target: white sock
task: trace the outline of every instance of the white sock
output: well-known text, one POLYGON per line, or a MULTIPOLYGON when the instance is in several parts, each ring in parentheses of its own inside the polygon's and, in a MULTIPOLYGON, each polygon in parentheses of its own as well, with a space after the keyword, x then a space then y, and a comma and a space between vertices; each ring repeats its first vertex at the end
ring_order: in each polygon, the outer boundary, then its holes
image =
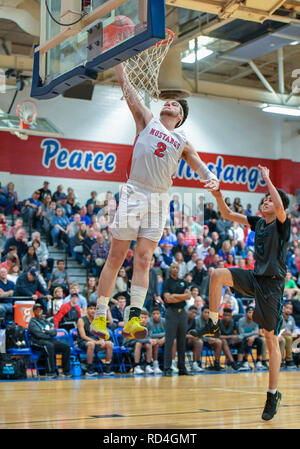
POLYGON ((143 287, 135 285, 132 285, 131 288, 131 293, 130 308, 137 308, 142 309, 143 307, 147 292, 147 289, 143 287))
POLYGON ((213 324, 217 324, 219 316, 218 312, 215 312, 209 311, 209 319, 210 317, 213 322, 213 324))
POLYGON ((268 389, 268 392, 272 393, 274 395, 276 393, 277 389, 268 389))
POLYGON ((99 296, 101 297, 97 298, 97 303, 95 317, 96 318, 100 316, 102 316, 106 318, 107 312, 108 304, 110 297, 99 296))

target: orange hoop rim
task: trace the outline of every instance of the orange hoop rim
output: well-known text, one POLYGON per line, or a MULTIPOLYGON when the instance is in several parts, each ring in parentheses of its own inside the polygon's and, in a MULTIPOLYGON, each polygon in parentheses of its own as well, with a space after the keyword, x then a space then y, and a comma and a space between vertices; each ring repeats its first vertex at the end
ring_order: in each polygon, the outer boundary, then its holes
POLYGON ((30 123, 34 121, 37 116, 38 112, 37 104, 32 100, 24 100, 20 102, 19 102, 16 108, 16 114, 20 120, 20 122, 26 123, 26 122, 28 122, 30 123), (34 105, 35 111, 32 117, 31 118, 26 120, 27 121, 25 122, 22 118, 21 116, 20 118, 20 108, 23 103, 30 103, 34 105))
POLYGON ((173 41, 174 37, 175 37, 175 33, 171 30, 167 28, 166 29, 166 34, 168 37, 161 41, 156 43, 155 46, 165 45, 168 44, 173 41))

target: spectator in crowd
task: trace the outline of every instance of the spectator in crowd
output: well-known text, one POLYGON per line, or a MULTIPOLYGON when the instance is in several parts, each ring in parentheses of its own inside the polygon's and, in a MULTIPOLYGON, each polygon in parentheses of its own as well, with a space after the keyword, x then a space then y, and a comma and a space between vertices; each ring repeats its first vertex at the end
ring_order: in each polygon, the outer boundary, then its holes
POLYGON ((215 249, 215 253, 218 253, 221 248, 222 243, 219 236, 218 232, 214 231, 216 232, 212 232, 211 237, 211 242, 210 246, 215 249))
POLYGON ((80 264, 83 260, 83 243, 85 239, 87 236, 87 227, 85 223, 81 223, 79 229, 79 231, 75 234, 73 242, 72 250, 74 259, 78 261, 80 264))
POLYGON ((112 375, 114 374, 111 368, 113 349, 113 342, 110 340, 105 340, 101 339, 90 332, 90 325, 93 320, 95 316, 96 310, 96 303, 90 302, 87 308, 87 315, 82 317, 78 319, 77 325, 78 329, 78 344, 79 348, 86 351, 87 357, 86 361, 87 363, 87 370, 85 374, 86 377, 93 377, 98 375, 98 373, 93 367, 93 360, 95 354, 97 358, 97 353, 105 351, 105 361, 103 365, 103 375, 112 375))
POLYGON ((16 236, 17 231, 23 227, 23 219, 21 218, 17 218, 14 225, 10 227, 7 233, 7 238, 9 239, 16 236))
POLYGON ((52 316, 56 315, 63 303, 64 299, 64 295, 62 287, 56 287, 53 292, 53 297, 48 302, 48 313, 52 316))
POLYGON ((232 311, 232 315, 234 316, 239 314, 239 307, 238 303, 236 299, 232 294, 230 288, 226 288, 224 294, 221 299, 220 306, 219 316, 223 316, 223 311, 228 308, 232 311))
POLYGON ((189 334, 189 331, 196 328, 196 319, 198 310, 195 306, 191 305, 188 309, 187 316, 187 323, 186 348, 187 351, 192 351, 193 355, 193 359, 192 370, 195 373, 203 372, 202 363, 201 361, 203 345, 203 339, 195 337, 189 334))
POLYGON ((40 194, 41 193, 37 190, 33 192, 32 197, 28 198, 25 202, 24 204, 25 208, 23 214, 29 225, 35 228, 41 228, 41 220, 42 204, 40 200, 39 201, 40 194))
POLYGON ((15 286, 13 282, 7 279, 7 273, 8 275, 6 268, 2 267, 0 269, 0 320, 5 320, 9 318, 12 318, 13 314, 13 312, 12 299, 9 298, 13 296, 15 286), (4 298, 6 299, 1 299, 4 298))
POLYGON ((209 232, 211 233, 215 231, 216 231, 216 225, 218 218, 218 213, 214 210, 214 206, 212 202, 209 202, 204 209, 204 224, 208 226, 209 228, 209 232))
POLYGON ((109 248, 105 241, 103 236, 101 232, 100 232, 96 234, 96 243, 94 243, 91 247, 91 252, 92 268, 97 278, 98 277, 99 277, 103 267, 107 259, 109 251, 109 248))
POLYGON ((230 268, 237 267, 235 259, 232 254, 229 254, 226 258, 224 265, 224 268, 230 268))
POLYGON ((293 299, 298 293, 299 295, 300 290, 297 286, 296 282, 292 279, 292 275, 291 271, 287 271, 286 277, 285 280, 284 294, 288 300, 293 299))
POLYGON ((32 349, 42 351, 46 358, 47 368, 46 376, 52 379, 57 377, 56 370, 56 353, 62 354, 62 366, 63 372, 62 377, 72 377, 70 370, 70 347, 69 345, 54 338, 57 332, 51 323, 47 320, 42 318, 43 310, 42 306, 37 302, 33 307, 33 316, 29 322, 28 330, 32 349))
POLYGON ((170 226, 166 226, 165 228, 166 232, 166 238, 168 242, 169 243, 174 246, 175 245, 177 244, 177 238, 175 234, 172 231, 170 226))
MULTIPOLYGON (((122 266, 119 271, 118 275, 116 279, 115 288, 113 292, 112 296, 114 296, 119 293, 123 293, 127 292, 128 288, 128 279, 127 274, 125 270, 124 266, 122 266)), ((156 273, 155 271, 155 275, 156 277, 156 273)))
POLYGON ((187 222, 187 227, 190 227, 191 229, 192 234, 196 237, 196 240, 202 236, 203 228, 203 224, 201 224, 201 222, 196 222, 192 216, 188 216, 187 219, 186 224, 187 222))
POLYGON ((86 284, 83 289, 82 293, 83 295, 86 299, 89 304, 90 297, 93 293, 97 292, 97 282, 95 277, 93 276, 91 277, 89 277, 86 284))
POLYGON ((79 210, 80 218, 81 216, 81 221, 85 222, 87 226, 90 226, 91 224, 91 220, 89 216, 87 214, 87 208, 84 206, 82 206, 79 210))
POLYGON ((47 201, 47 196, 44 202, 44 207, 42 207, 42 229, 44 232, 46 236, 47 241, 47 245, 53 245, 51 233, 52 225, 53 220, 56 214, 56 203, 52 200, 48 206, 47 201))
MULTIPOLYGON (((217 371, 221 371, 225 369, 220 365, 220 358, 222 347, 222 341, 218 338, 206 337, 202 338, 204 345, 205 345, 214 350, 214 365, 210 369, 217 371)), ((201 310, 201 315, 196 318, 196 325, 195 329, 190 330, 189 333, 191 336, 198 338, 201 331, 206 325, 209 317, 209 306, 203 306, 201 310)))
POLYGON ((196 265, 197 259, 198 261, 198 256, 196 251, 193 251, 191 258, 187 263, 186 261, 186 266, 187 272, 192 272, 192 271, 196 265))
POLYGON ((216 226, 216 231, 218 232, 220 239, 222 242, 227 239, 228 239, 228 232, 232 225, 232 222, 223 218, 224 217, 220 216, 217 221, 216 226))
POLYGON ((5 233, 7 233, 7 222, 4 214, 2 213, 1 212, 1 208, 0 211, 0 224, 2 224, 4 234, 5 233))
POLYGON ((21 273, 21 272, 19 264, 15 263, 9 268, 8 272, 7 279, 13 282, 14 284, 15 285, 19 276, 21 273))
POLYGON ((205 306, 205 301, 201 297, 199 294, 199 287, 195 285, 193 285, 190 287, 191 297, 186 303, 186 310, 187 310, 192 306, 194 306, 196 300, 200 300, 201 304, 201 308, 204 304, 205 306))
POLYGON ((153 366, 153 370, 154 374, 161 374, 162 372, 159 366, 158 358, 159 348, 164 348, 165 338, 165 320, 166 319, 162 318, 160 308, 154 305, 151 312, 151 318, 149 323, 150 329, 149 335, 151 340, 152 348, 153 366))
POLYGON ((129 348, 134 349, 134 364, 133 362, 134 369, 133 373, 136 375, 147 374, 153 374, 154 372, 151 366, 152 356, 152 346, 150 336, 150 332, 149 313, 146 309, 142 309, 140 316, 141 326, 146 327, 148 331, 148 336, 143 339, 137 339, 125 340, 124 345, 129 348), (141 355, 143 349, 145 352, 146 366, 144 371, 141 366, 141 355))
POLYGON ((237 198, 234 198, 233 207, 232 205, 232 210, 235 212, 242 213, 243 209, 242 205, 241 204, 241 199, 239 197, 235 197, 237 198))
POLYGON ((63 194, 60 197, 58 203, 57 201, 57 206, 63 209, 63 215, 67 217, 69 219, 69 221, 73 214, 73 210, 71 205, 67 202, 67 195, 63 194))
POLYGON ((246 207, 245 212, 246 216, 250 216, 253 215, 252 210, 252 206, 249 202, 246 207))
POLYGON ((65 263, 63 259, 58 259, 57 262, 57 268, 54 269, 52 273, 48 284, 48 288, 51 293, 52 295, 52 293, 56 287, 60 287, 62 288, 65 295, 69 295, 68 294, 70 290, 70 284, 67 271, 65 268, 65 263))
POLYGON ((169 274, 170 266, 174 260, 173 251, 175 247, 174 246, 172 251, 172 247, 173 246, 168 243, 164 243, 162 246, 162 250, 160 256, 158 257, 158 261, 160 264, 160 268, 162 271, 165 278, 167 278, 169 274))
POLYGON ((69 246, 68 229, 69 231, 69 220, 67 217, 63 215, 63 210, 61 207, 57 207, 55 214, 52 220, 52 224, 51 235, 54 248, 55 247, 61 248, 61 245, 62 241, 67 245, 69 246))
POLYGON ((62 304, 58 312, 54 316, 53 321, 55 325, 56 329, 59 328, 63 328, 68 331, 71 329, 76 327, 78 319, 81 317, 81 312, 80 308, 78 304, 79 297, 77 293, 71 293, 70 296, 70 301, 62 304))
POLYGON ((33 245, 35 248, 40 267, 40 269, 46 279, 47 274, 52 272, 54 263, 54 259, 49 257, 49 252, 46 243, 41 240, 41 237, 40 232, 33 232, 32 235, 32 241, 28 242, 28 246, 33 245), (34 246, 37 241, 39 243, 38 247, 34 246))
POLYGON ((184 262, 183 255, 181 252, 176 252, 174 258, 175 262, 177 262, 179 267, 179 272, 178 276, 183 279, 187 271, 186 263, 184 262))
POLYGON ((176 252, 181 251, 184 256, 185 256, 187 245, 184 238, 184 234, 182 233, 178 233, 177 236, 177 244, 173 246, 172 251, 173 256, 174 256, 176 252))
POLYGON ((254 270, 255 260, 252 251, 247 251, 247 256, 245 260, 245 269, 250 270, 254 270))
POLYGON ((209 295, 210 279, 215 269, 213 266, 210 266, 207 271, 207 276, 204 277, 200 288, 200 295, 206 303, 206 305, 208 305, 209 295))
POLYGON ((151 313, 153 307, 159 308, 162 312, 164 303, 160 295, 159 284, 157 272, 155 267, 154 266, 155 262, 155 258, 153 255, 150 263, 149 278, 149 283, 147 292, 144 304, 144 307, 151 313))
POLYGON ((4 225, 0 224, 0 261, 2 257, 2 253, 4 252, 4 249, 7 238, 6 234, 4 233, 3 226, 4 225))
POLYGON ((126 297, 122 295, 119 295, 117 301, 117 305, 111 309, 111 313, 113 318, 114 323, 118 326, 116 327, 124 327, 124 313, 126 305, 126 297))
POLYGON ((165 348, 164 353, 164 371, 166 376, 172 376, 172 371, 171 367, 172 363, 172 347, 176 337, 177 342, 178 364, 178 375, 186 375, 188 373, 185 367, 185 351, 187 323, 187 314, 185 310, 186 300, 190 299, 191 294, 184 280, 178 277, 179 267, 177 263, 173 262, 170 267, 170 276, 164 281, 163 290, 163 298, 165 302, 166 310, 165 316, 166 322, 165 348))
POLYGON ((44 313, 45 315, 47 312, 47 302, 43 299, 42 299, 36 294, 37 292, 42 296, 46 297, 47 300, 51 299, 52 297, 47 290, 39 280, 38 273, 35 268, 31 268, 28 272, 23 272, 18 278, 16 283, 14 292, 14 296, 22 296, 31 297, 35 301, 37 301, 42 304, 44 313))
POLYGON ((49 188, 49 183, 48 181, 44 181, 43 184, 43 186, 39 189, 38 190, 40 194, 38 199, 42 202, 48 194, 51 198, 51 190, 49 188))
POLYGON ((14 202, 14 199, 10 197, 8 192, 6 188, 0 183, 0 206, 6 215, 10 214, 12 210, 14 202))
POLYGON ((197 243, 197 239, 195 235, 192 231, 192 227, 187 226, 185 227, 184 240, 188 247, 190 245, 195 246, 197 243))
POLYGON ((197 259, 196 265, 192 271, 193 281, 194 285, 195 283, 201 290, 201 285, 204 279, 207 275, 207 271, 205 268, 204 263, 202 259, 197 259))
POLYGON ((204 262, 204 263, 207 269, 211 264, 213 264, 215 260, 215 249, 212 247, 210 247, 208 251, 208 255, 205 257, 204 262))
POLYGON ((6 241, 3 253, 3 257, 4 256, 8 253, 11 246, 15 246, 17 250, 17 255, 20 261, 27 252, 27 245, 26 232, 24 228, 20 228, 16 233, 15 237, 10 238, 6 241))
POLYGON ((293 310, 293 306, 291 302, 287 302, 283 307, 283 311, 282 315, 283 319, 280 334, 285 342, 285 348, 286 352, 285 363, 286 368, 295 368, 295 364, 293 360, 292 345, 293 341, 297 334, 295 334, 295 328, 296 326, 294 317, 292 316, 293 310))
POLYGON ((123 266, 125 269, 128 279, 130 278, 130 272, 132 272, 134 259, 134 252, 132 249, 128 249, 124 262, 123 261, 123 266))
POLYGON ((234 258, 235 256, 235 251, 230 242, 230 240, 225 240, 224 242, 223 240, 222 246, 218 253, 218 255, 222 257, 225 262, 226 260, 226 259, 230 253, 234 258))
POLYGON ((62 194, 64 194, 63 190, 63 186, 58 184, 57 189, 54 193, 52 197, 52 200, 56 203, 58 202, 62 194))
POLYGON ((251 230, 248 234, 247 236, 246 243, 246 250, 249 251, 249 250, 253 252, 254 252, 254 246, 255 236, 255 232, 251 230))
POLYGON ((195 251, 195 246, 191 244, 187 245, 187 246, 185 250, 184 259, 185 263, 189 262, 192 258, 192 256, 195 251))
POLYGON ((79 284, 75 283, 73 283, 72 285, 71 283, 69 290, 70 290, 70 294, 64 298, 64 303, 70 302, 71 294, 76 293, 78 296, 78 304, 80 308, 82 316, 86 314, 87 307, 87 303, 86 298, 82 295, 80 293, 80 288, 79 284))
POLYGON ((170 202, 170 220, 171 224, 174 224, 175 219, 178 217, 181 211, 181 206, 178 195, 174 195, 171 201, 170 202))
POLYGON ((80 228, 81 223, 81 218, 79 213, 75 213, 73 216, 73 221, 70 221, 70 225, 68 231, 68 236, 70 240, 70 244, 73 249, 73 243, 75 235, 77 234, 80 228))
POLYGON ((9 182, 6 187, 11 208, 11 213, 18 212, 22 211, 21 210, 21 206, 18 199, 18 195, 15 189, 14 183, 13 182, 9 182))
POLYGON ((258 324, 253 321, 253 315, 254 307, 248 306, 246 310, 246 316, 239 319, 238 324, 238 333, 243 345, 244 361, 242 368, 247 370, 251 369, 248 362, 248 355, 250 351, 253 347, 256 347, 257 353, 256 369, 263 369, 262 362, 262 341, 259 335, 259 328, 258 324))
POLYGON ((221 334, 220 338, 222 342, 222 347, 225 354, 229 363, 234 370, 239 369, 242 364, 243 356, 243 346, 236 329, 231 308, 223 308, 223 316, 220 322, 220 330, 221 334), (233 358, 231 350, 234 349, 238 350, 237 363, 233 358))
POLYGON ((34 246, 29 246, 25 255, 23 256, 22 261, 22 270, 25 271, 29 271, 30 268, 35 268, 38 272, 39 270, 39 264, 38 260, 34 246))
POLYGON ((95 191, 93 191, 89 194, 91 195, 89 199, 86 202, 85 206, 88 207, 89 204, 94 204, 95 206, 96 202, 97 192, 95 191))
POLYGON ((67 199, 67 206, 68 204, 71 208, 72 210, 72 214, 74 217, 74 214, 78 213, 80 209, 80 206, 76 197, 75 196, 74 192, 68 190, 67 199))
POLYGON ((95 237, 95 232, 93 228, 88 228, 87 233, 84 239, 82 244, 83 246, 83 264, 87 267, 92 268, 92 258, 91 249, 95 242, 96 242, 95 237))

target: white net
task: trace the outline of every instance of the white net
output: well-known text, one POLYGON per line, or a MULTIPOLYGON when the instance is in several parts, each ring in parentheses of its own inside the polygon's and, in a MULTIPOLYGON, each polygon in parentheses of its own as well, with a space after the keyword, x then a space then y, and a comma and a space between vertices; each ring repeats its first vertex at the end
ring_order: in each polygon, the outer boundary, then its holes
POLYGON ((32 124, 36 117, 38 112, 36 104, 32 101, 31 100, 27 100, 20 103, 19 104, 16 111, 17 115, 21 121, 25 124, 32 124))
POLYGON ((158 87, 158 79, 160 67, 165 57, 174 38, 174 33, 170 30, 166 29, 166 38, 162 41, 123 62, 125 81, 123 90, 124 96, 128 101, 132 101, 130 99, 132 87, 135 89, 139 97, 143 99, 146 92, 149 96, 150 100, 159 98, 160 91, 158 87))

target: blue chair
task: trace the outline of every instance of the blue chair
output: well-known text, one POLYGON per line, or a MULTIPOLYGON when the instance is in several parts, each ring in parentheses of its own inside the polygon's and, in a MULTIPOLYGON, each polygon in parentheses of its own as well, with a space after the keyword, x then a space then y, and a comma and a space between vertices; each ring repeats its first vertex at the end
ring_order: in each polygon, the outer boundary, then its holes
MULTIPOLYGON (((78 331, 76 328, 72 328, 69 332, 69 341, 71 348, 71 352, 80 362, 84 360, 86 360, 86 351, 78 347, 75 343, 78 337, 78 331)), ((100 370, 103 374, 103 369, 101 360, 99 359, 105 358, 107 352, 103 351, 99 351, 96 355, 96 367, 100 369, 100 370)))
POLYGON ((119 327, 114 332, 108 331, 113 334, 112 338, 114 343, 114 347, 113 351, 116 355, 119 364, 120 370, 120 371, 125 373, 127 372, 126 367, 132 368, 131 358, 131 354, 128 348, 126 348, 123 344, 123 336, 122 334, 123 328, 119 327), (124 362, 124 359, 127 354, 129 362, 124 362))

